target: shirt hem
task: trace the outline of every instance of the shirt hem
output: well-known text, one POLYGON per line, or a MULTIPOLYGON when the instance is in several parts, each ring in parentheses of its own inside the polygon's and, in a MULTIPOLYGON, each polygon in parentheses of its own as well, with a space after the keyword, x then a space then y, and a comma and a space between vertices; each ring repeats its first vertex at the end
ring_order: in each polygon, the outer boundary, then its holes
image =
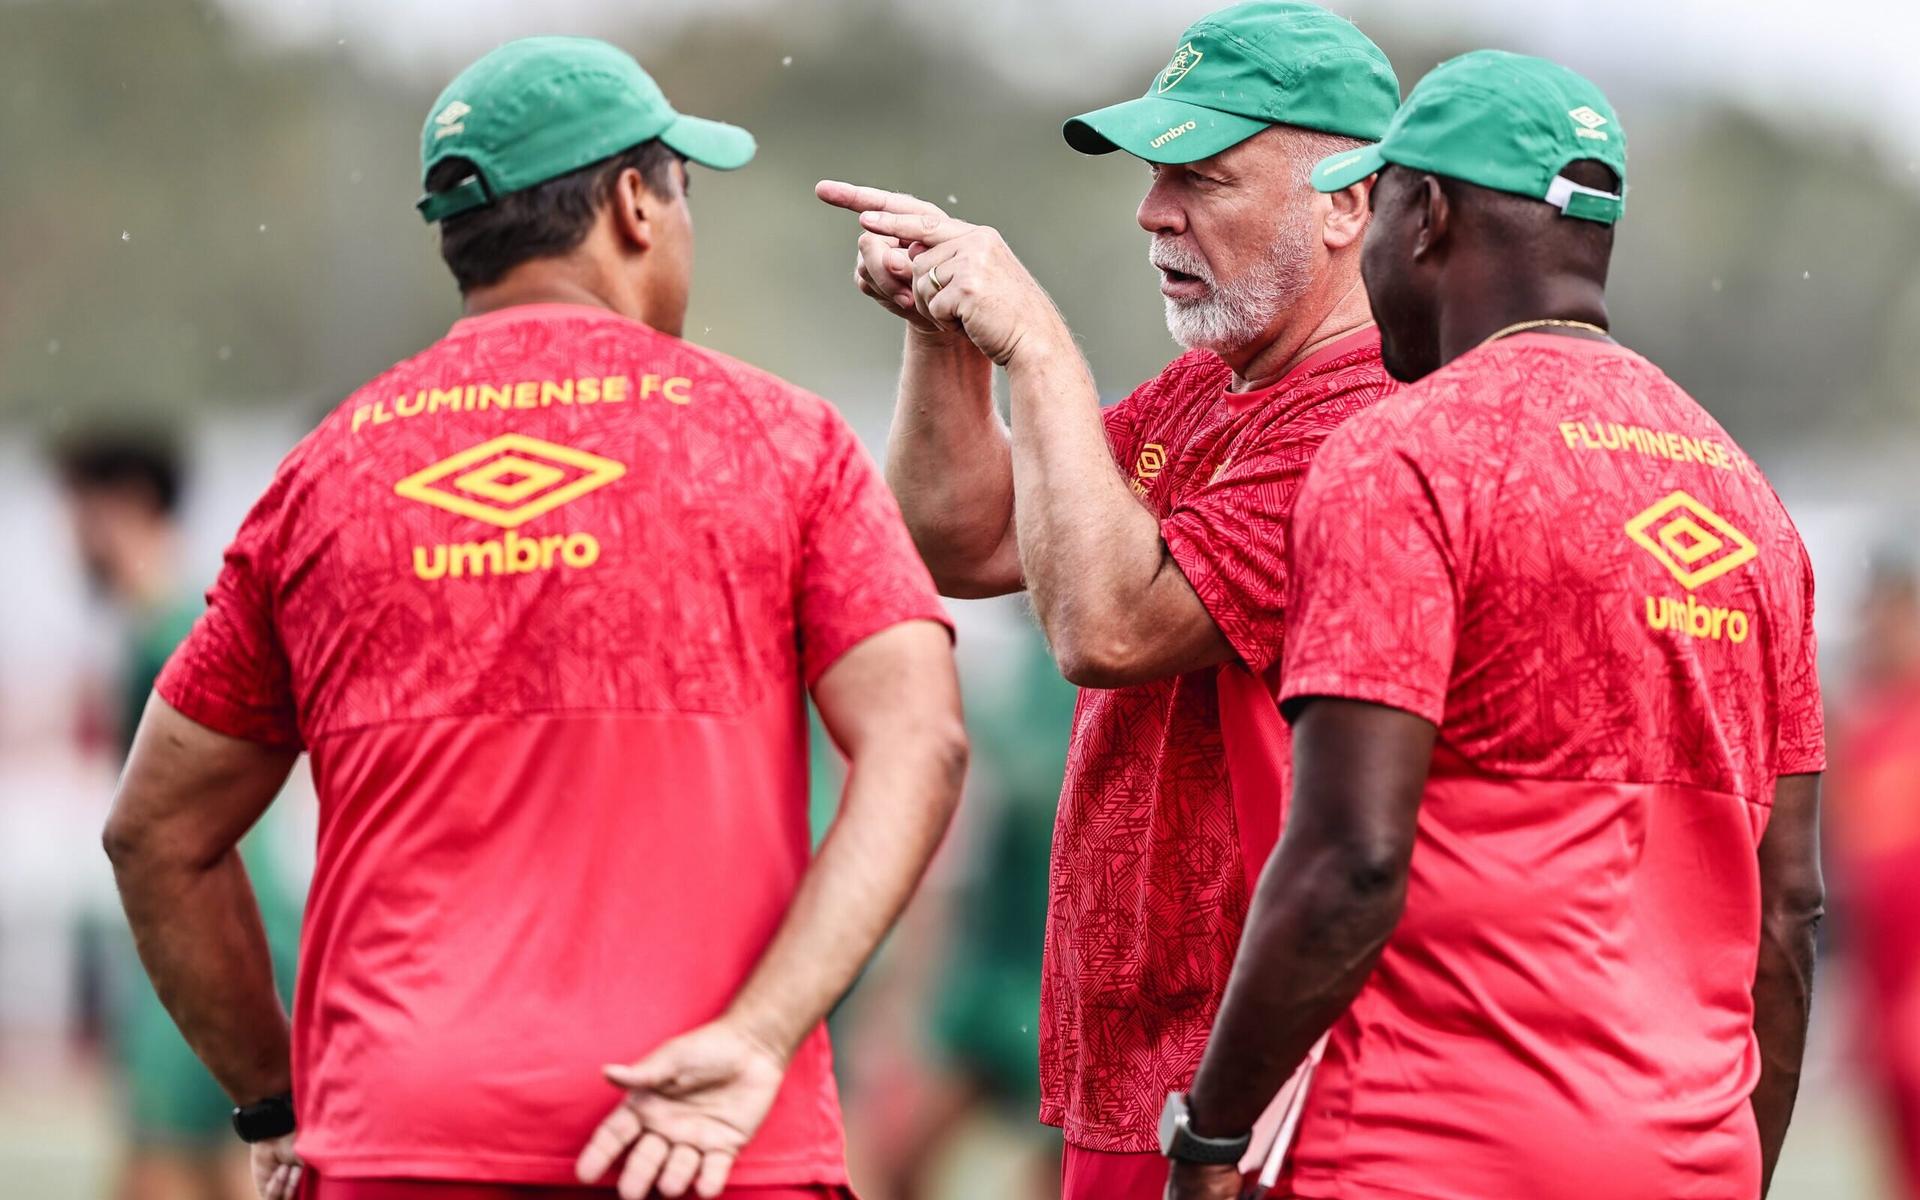
POLYGON ((289 737, 267 728, 255 709, 212 693, 204 688, 169 679, 164 671, 152 689, 163 701, 193 722, 222 735, 279 749, 304 750, 303 740, 297 736, 289 737))
POLYGON ((1816 752, 1784 758, 1776 770, 1776 777, 1780 776, 1823 773, 1827 768, 1826 754, 1816 752))
MULTIPOLYGON (((324 1178, 391 1178, 531 1185, 578 1185, 573 1159, 523 1156, 424 1153, 419 1151, 336 1154, 310 1154, 302 1148, 300 1152, 324 1178)), ((822 1159, 737 1163, 729 1176, 729 1187, 850 1186, 844 1164, 822 1159)))
POLYGON ((1108 1153, 1159 1153, 1157 1129, 1151 1133, 1142 1133, 1136 1130, 1118 1131, 1107 1129, 1096 1130, 1083 1123, 1067 1119, 1063 1105, 1042 1103, 1039 1116, 1040 1123, 1060 1129, 1065 1142, 1079 1148, 1108 1153))
POLYGON ((1385 705, 1406 711, 1439 727, 1444 713, 1444 701, 1430 692, 1401 682, 1327 673, 1305 674, 1283 671, 1283 684, 1279 698, 1284 716, 1286 703, 1292 700, 1312 696, 1357 700, 1385 705))
POLYGON ((938 605, 930 607, 915 607, 899 611, 867 624, 854 627, 858 632, 844 634, 824 647, 813 661, 807 664, 804 674, 804 682, 809 689, 847 653, 862 642, 896 626, 922 620, 935 623, 946 631, 950 642, 955 639, 955 627, 952 618, 938 605))
MULTIPOLYGON (((1200 600, 1210 619, 1242 663, 1256 674, 1264 673, 1278 657, 1277 647, 1259 644, 1247 634, 1258 624, 1258 618, 1235 600, 1220 568, 1209 556, 1199 536, 1183 528, 1179 512, 1161 523, 1161 536, 1176 566, 1200 600)), ((1277 602, 1265 611, 1272 612, 1283 609, 1283 602, 1277 602)))

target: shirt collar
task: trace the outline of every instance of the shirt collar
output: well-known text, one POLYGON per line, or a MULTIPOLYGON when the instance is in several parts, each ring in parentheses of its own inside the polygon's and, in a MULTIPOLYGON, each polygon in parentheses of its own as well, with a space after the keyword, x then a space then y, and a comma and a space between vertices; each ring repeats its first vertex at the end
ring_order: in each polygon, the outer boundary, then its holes
POLYGON ((1239 415, 1268 400, 1275 392, 1297 387, 1308 378, 1328 371, 1335 362, 1370 347, 1377 353, 1381 335, 1376 325, 1369 323, 1330 342, 1297 364, 1278 380, 1264 387, 1244 392, 1228 392, 1226 397, 1232 411, 1239 415))

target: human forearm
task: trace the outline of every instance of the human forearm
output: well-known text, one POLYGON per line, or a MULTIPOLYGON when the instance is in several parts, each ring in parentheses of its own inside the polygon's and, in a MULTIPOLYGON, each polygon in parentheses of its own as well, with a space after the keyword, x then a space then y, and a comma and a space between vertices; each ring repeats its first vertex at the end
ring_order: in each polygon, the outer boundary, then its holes
MULTIPOLYGON (((1012 400, 1010 467, 1001 445, 1009 435, 993 416, 985 375, 968 384, 969 442, 949 442, 936 457, 918 458, 895 443, 889 475, 911 509, 920 548, 949 595, 980 595, 1027 586, 1054 652, 1070 680, 1087 686, 1118 687, 1228 660, 1233 651, 1160 539, 1158 522, 1135 498, 1112 461, 1095 385, 1070 331, 1051 300, 994 229, 954 220, 914 197, 822 181, 821 198, 861 213, 863 255, 856 275, 863 291, 915 316, 916 330, 930 337, 964 335, 985 359, 1008 370, 1012 400), (963 515, 949 518, 978 538, 957 569, 936 521, 944 508, 963 515), (930 486, 938 468, 963 464, 972 499, 956 499, 930 486), (1009 506, 981 516, 967 506, 984 495, 1009 506), (983 550, 995 555, 990 571, 977 567, 983 550), (992 487, 974 486, 973 477, 991 478, 992 487)), ((934 413, 915 407, 911 368, 897 432, 928 446, 934 413)))
POLYGON ((1111 457, 1092 374, 1062 325, 1057 338, 1038 349, 1026 350, 1009 365, 1017 526, 1022 565, 1035 612, 1066 677, 1085 686, 1111 687, 1223 660, 1231 653, 1167 551, 1156 519, 1133 495, 1111 457))
POLYGON ((289 1024, 273 982, 270 953, 256 900, 238 852, 231 849, 207 865, 152 856, 136 843, 108 840, 121 898, 142 960, 157 993, 187 1041, 225 1091, 243 1104, 291 1090, 289 1024))
POLYGON ((852 763, 840 813, 802 882, 779 931, 729 1009, 729 1015, 782 1055, 790 1055, 850 986, 908 900, 947 827, 957 801, 966 761, 965 737, 955 729, 932 730, 889 746, 875 746, 852 763))
POLYGON ((1404 910, 1418 815, 1435 733, 1434 725, 1403 711, 1359 701, 1320 697, 1307 703, 1293 721, 1294 793, 1282 842, 1262 872, 1222 1006, 1189 1096, 1194 1130, 1206 1137, 1245 1134, 1317 1040, 1345 1012, 1372 973, 1404 910))
POLYGON ((1818 924, 1823 914, 1824 890, 1818 851, 1819 776, 1810 774, 1783 777, 1776 781, 1770 818, 1758 850, 1762 913, 1753 990, 1754 1026, 1762 1070, 1751 1100, 1761 1145, 1763 1183, 1770 1185, 1795 1105, 1810 1009, 1818 924))
POLYGON ((1810 1012, 1818 925, 1824 913, 1824 890, 1818 842, 1819 814, 1819 775, 1803 774, 1780 777, 1775 783, 1772 808, 1757 854, 1761 886, 1761 920, 1753 991, 1754 1027, 1762 1071, 1751 1100, 1761 1145, 1763 1192, 1772 1179, 1794 1108, 1810 1012))
POLYGON ((1249 1129, 1321 1035, 1345 1012, 1372 972, 1399 919, 1405 896, 1405 878, 1390 861, 1357 848, 1324 850, 1311 857, 1282 850, 1264 870, 1237 956, 1230 984, 1190 1094, 1194 1130, 1205 1136, 1234 1136, 1249 1129))
POLYGON ((926 331, 910 325, 907 331, 895 418, 889 435, 887 477, 920 552, 941 590, 950 596, 1000 595, 1020 588, 1013 524, 1014 492, 1008 433, 992 404, 992 363, 964 336, 926 331))
POLYGON ((1796 1100, 1811 1005, 1815 954, 1815 918, 1782 913, 1765 921, 1754 989, 1755 1032, 1760 1054, 1761 1075, 1751 1099, 1762 1148, 1763 1179, 1770 1184, 1786 1135, 1796 1100))
POLYGON ((287 1091, 290 1079, 288 1023, 272 978, 271 959, 256 900, 236 846, 279 791, 295 759, 294 752, 229 737, 200 726, 156 697, 148 705, 102 837, 140 956, 159 996, 187 1040, 225 1090, 243 1104, 287 1091))

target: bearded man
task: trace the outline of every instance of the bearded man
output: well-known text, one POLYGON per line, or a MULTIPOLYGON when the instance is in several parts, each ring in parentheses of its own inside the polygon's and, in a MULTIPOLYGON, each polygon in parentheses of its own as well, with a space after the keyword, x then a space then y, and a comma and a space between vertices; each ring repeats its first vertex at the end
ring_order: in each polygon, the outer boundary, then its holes
MULTIPOLYGON (((1064 1197, 1157 1197, 1168 1175, 1156 1131, 1163 1100, 1190 1084, 1234 958, 1253 882, 1277 836, 1287 765, 1261 755, 1286 739, 1259 734, 1280 721, 1271 698, 1288 623, 1286 527, 1296 492, 1321 441, 1388 388, 1358 266, 1370 181, 1324 196, 1308 180, 1319 157, 1359 152, 1382 136, 1400 98, 1386 56, 1351 24, 1311 4, 1262 2, 1228 8, 1194 23, 1144 96, 1069 120, 1066 141, 1086 154, 1123 150, 1147 163, 1152 181, 1138 210, 1173 334, 1189 351, 1103 414, 1095 381, 1065 321, 1000 236, 910 196, 826 181, 820 198, 861 215, 856 285, 909 325, 887 476, 941 591, 967 598, 1026 590, 1063 674, 1081 687, 1055 836, 1040 1034, 1044 1120, 1064 1128, 1064 1197), (1010 422, 996 413, 990 389, 996 364, 1009 374, 1010 422)), ((1171 1150, 1210 1161, 1235 1149, 1185 1139, 1171 1150)))

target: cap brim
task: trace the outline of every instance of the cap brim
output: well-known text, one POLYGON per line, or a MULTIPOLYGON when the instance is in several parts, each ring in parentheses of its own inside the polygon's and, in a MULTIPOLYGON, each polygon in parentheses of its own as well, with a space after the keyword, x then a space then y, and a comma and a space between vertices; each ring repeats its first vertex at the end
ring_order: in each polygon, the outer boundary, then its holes
POLYGON ((1146 95, 1069 119, 1061 129, 1070 147, 1085 154, 1102 154, 1119 150, 1156 164, 1184 164, 1213 156, 1270 127, 1264 121, 1155 96, 1146 95))
POLYGON ((679 114, 658 137, 662 142, 691 161, 715 170, 732 170, 746 165, 754 156, 757 146, 753 135, 741 127, 721 122, 679 114))
POLYGON ((1381 170, 1386 163, 1379 145, 1371 145, 1358 150, 1350 150, 1322 159, 1311 172, 1311 184, 1319 192, 1328 193, 1340 191, 1381 170))

